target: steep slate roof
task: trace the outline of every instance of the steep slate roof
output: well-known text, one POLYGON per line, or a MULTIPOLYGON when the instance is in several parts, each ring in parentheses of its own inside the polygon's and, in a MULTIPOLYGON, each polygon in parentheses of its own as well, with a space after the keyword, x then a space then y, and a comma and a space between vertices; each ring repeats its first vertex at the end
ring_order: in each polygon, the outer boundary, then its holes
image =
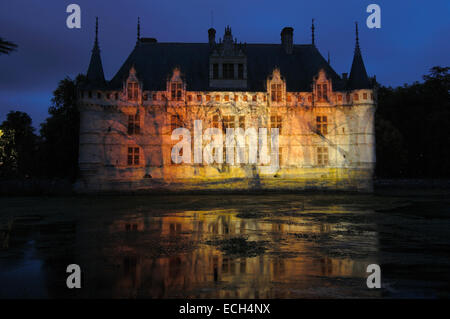
POLYGON ((121 89, 124 82, 128 76, 130 68, 134 66, 138 78, 143 82, 144 90, 165 90, 167 77, 171 76, 174 68, 178 66, 185 77, 188 91, 215 91, 219 90, 242 91, 266 91, 266 78, 272 74, 274 68, 278 67, 282 76, 286 79, 287 91, 311 91, 311 85, 313 78, 323 68, 332 80, 334 89, 344 89, 344 83, 323 57, 314 45, 294 45, 293 54, 287 54, 281 44, 245 44, 245 51, 247 58, 247 88, 240 89, 214 88, 209 88, 209 60, 210 48, 208 43, 165 43, 140 41, 108 85, 109 89, 121 89))
POLYGON ((347 89, 366 89, 371 88, 371 86, 364 64, 359 44, 358 32, 358 28, 356 23, 356 43, 353 61, 349 78, 347 85, 347 89))
POLYGON ((96 32, 94 45, 87 73, 87 78, 88 82, 86 88, 104 88, 106 84, 105 78, 100 55, 100 49, 98 43, 98 17, 96 20, 96 32))

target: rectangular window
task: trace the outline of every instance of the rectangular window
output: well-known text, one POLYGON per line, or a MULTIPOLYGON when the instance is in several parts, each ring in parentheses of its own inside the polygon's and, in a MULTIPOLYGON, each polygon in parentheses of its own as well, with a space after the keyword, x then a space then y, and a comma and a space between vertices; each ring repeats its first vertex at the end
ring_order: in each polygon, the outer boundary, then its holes
POLYGON ((235 117, 233 116, 223 116, 223 132, 226 133, 226 129, 229 128, 235 128, 235 117))
POLYGON ((129 115, 128 118, 128 134, 131 135, 136 134, 140 134, 140 118, 138 114, 134 114, 136 115, 129 115))
POLYGON ((157 94, 152 94, 152 100, 157 101, 157 94))
POLYGON ((209 102, 211 98, 210 95, 206 95, 206 101, 209 102))
POLYGON ((322 95, 324 100, 327 100, 328 99, 327 88, 327 84, 323 84, 322 87, 322 95))
POLYGON ((128 147, 127 164, 131 166, 134 165, 139 165, 140 159, 140 154, 139 147, 128 147))
POLYGON ((224 63, 223 66, 223 78, 226 79, 234 79, 234 64, 226 63, 224 63))
POLYGON ((278 115, 271 115, 270 118, 270 122, 271 128, 277 128, 279 129, 279 133, 281 133, 282 127, 282 117, 278 115))
POLYGON ((172 83, 171 86, 171 98, 172 100, 181 101, 182 93, 182 83, 172 83))
POLYGON ((238 99, 238 95, 235 95, 234 97, 234 101, 237 102, 239 98, 238 99))
POLYGON ((138 96, 139 92, 138 83, 136 82, 129 82, 127 87, 128 99, 128 100, 132 101, 136 101, 138 100, 138 96))
POLYGON ((247 99, 247 95, 244 95, 243 98, 244 101, 247 101, 248 97, 247 99))
POLYGON ((325 84, 317 84, 317 97, 319 101, 324 101, 328 100, 328 97, 327 84, 323 83, 325 84))
POLYGON ((201 102, 202 98, 202 96, 201 95, 197 95, 197 101, 200 102, 201 102))
POLYGON ((220 100, 220 95, 216 95, 215 97, 215 101, 219 102, 220 100))
POLYGON ((172 115, 171 118, 171 129, 172 131, 176 129, 177 128, 183 127, 183 123, 181 119, 180 115, 176 114, 178 115, 172 115))
POLYGON ((224 98, 224 100, 228 102, 229 100, 229 95, 225 95, 224 98))
POLYGON ((279 147, 278 154, 278 163, 280 167, 282 164, 283 158, 282 153, 283 155, 283 148, 281 147, 279 147))
POLYGON ((357 101, 359 100, 359 95, 360 94, 356 93, 354 95, 354 100, 357 101))
POLYGON ((213 79, 218 79, 219 77, 219 66, 216 62, 214 65, 213 63, 213 79))
POLYGON ((272 84, 271 87, 271 98, 272 102, 281 102, 282 100, 282 85, 280 84, 272 84))
POLYGON ((338 95, 338 101, 341 102, 342 102, 342 95, 338 95))
POLYGON ((328 165, 329 162, 328 157, 328 147, 318 147, 317 150, 317 164, 321 166, 325 166, 328 165))
POLYGON ((192 95, 188 95, 188 101, 191 102, 192 100, 192 95))
POLYGON ((253 95, 252 100, 252 101, 256 102, 257 100, 257 95, 253 95))
POLYGON ((366 100, 367 100, 367 95, 368 97, 367 93, 363 93, 363 99, 366 100))
POLYGON ((244 79, 244 65, 242 64, 238 64, 238 79, 244 79))
POLYGON ((327 120, 327 116, 317 116, 316 119, 316 128, 318 133, 322 135, 326 135, 327 133, 327 124, 328 126, 327 120))
POLYGON ((245 129, 245 116, 239 116, 239 128, 241 128, 245 129))
POLYGON ((214 115, 212 119, 212 127, 215 128, 219 128, 219 117, 218 115, 214 115))

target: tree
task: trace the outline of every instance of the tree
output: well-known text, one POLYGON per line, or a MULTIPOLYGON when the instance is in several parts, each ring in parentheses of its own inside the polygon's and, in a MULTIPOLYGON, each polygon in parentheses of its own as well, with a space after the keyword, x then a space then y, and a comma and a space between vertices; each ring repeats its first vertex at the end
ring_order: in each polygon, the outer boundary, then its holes
POLYGON ((17 153, 15 149, 14 136, 14 131, 9 129, 5 130, 0 129, 0 178, 11 177, 17 174, 17 153))
POLYGON ((378 92, 378 106, 376 114, 377 140, 377 175, 389 175, 402 171, 401 176, 418 178, 429 177, 450 177, 450 168, 447 164, 450 153, 450 82, 449 67, 441 67, 437 66, 430 69, 429 74, 423 76, 424 83, 416 82, 410 85, 394 88, 381 87, 378 92))
POLYGON ((7 119, 0 125, 0 129, 3 133, 1 139, 1 148, 2 176, 19 176, 24 177, 32 175, 36 167, 36 149, 37 137, 34 133, 34 129, 30 116, 26 113, 18 111, 10 111, 7 115, 7 119))
POLYGON ((13 51, 16 50, 17 46, 17 45, 9 41, 7 41, 0 37, 0 55, 3 54, 9 54, 13 51))
POLYGON ((60 81, 57 89, 53 92, 52 105, 48 111, 50 115, 41 126, 40 132, 42 139, 42 159, 44 162, 44 170, 49 177, 67 177, 75 180, 78 169, 79 128, 79 112, 77 102, 78 91, 85 81, 85 76, 79 74, 74 81, 68 77, 60 81))

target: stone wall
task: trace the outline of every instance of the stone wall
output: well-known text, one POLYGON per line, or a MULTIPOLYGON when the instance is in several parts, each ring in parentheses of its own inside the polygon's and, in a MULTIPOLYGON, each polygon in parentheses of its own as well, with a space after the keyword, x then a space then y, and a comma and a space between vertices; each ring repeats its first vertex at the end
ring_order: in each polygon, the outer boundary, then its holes
POLYGON ((105 98, 114 95, 103 92, 100 98, 95 94, 81 100, 80 153, 80 176, 75 189, 80 192, 149 190, 164 189, 188 191, 193 190, 291 190, 314 189, 372 191, 372 176, 375 163, 375 151, 374 120, 375 104, 371 90, 352 91, 348 100, 345 92, 332 92, 326 101, 315 101, 309 92, 285 92, 282 103, 272 103, 268 92, 184 92, 184 99, 180 101, 171 101, 164 97, 170 96, 170 92, 143 92, 149 96, 157 96, 157 101, 149 98, 134 102, 126 101, 123 91, 118 100, 105 98), (174 164, 171 160, 171 150, 177 141, 172 140, 172 116, 178 116, 183 126, 193 134, 193 120, 203 120, 203 129, 214 126, 213 115, 218 115, 219 129, 223 124, 224 116, 235 116, 234 126, 239 127, 239 116, 245 116, 245 127, 266 128, 270 131, 272 114, 282 118, 282 126, 279 138, 280 166, 276 169, 260 164, 174 164), (128 134, 128 116, 138 114, 140 129, 139 134, 128 134), (127 165, 127 151, 130 146, 140 148, 138 165, 127 165), (327 131, 324 135, 317 131, 316 116, 327 116, 327 131), (318 147, 326 147, 328 152, 328 164, 318 164, 318 147))

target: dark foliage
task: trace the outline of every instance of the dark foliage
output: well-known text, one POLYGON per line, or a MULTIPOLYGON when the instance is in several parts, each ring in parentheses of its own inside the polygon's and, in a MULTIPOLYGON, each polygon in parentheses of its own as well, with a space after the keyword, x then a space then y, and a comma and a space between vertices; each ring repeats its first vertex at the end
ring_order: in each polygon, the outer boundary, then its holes
POLYGON ((78 89, 83 83, 86 78, 82 75, 78 75, 75 80, 68 78, 60 81, 58 87, 53 93, 52 105, 48 111, 50 115, 41 126, 40 132, 42 140, 41 149, 41 155, 42 169, 47 177, 66 177, 75 180, 78 168, 79 129, 79 112, 77 102, 78 89))
POLYGON ((0 150, 0 177, 28 177, 34 174, 38 168, 36 166, 37 144, 38 138, 34 133, 34 129, 32 125, 32 120, 27 113, 16 111, 11 111, 7 114, 7 118, 0 126, 1 133, 0 150))
POLYGON ((381 177, 399 177, 422 178, 428 177, 437 178, 450 177, 450 167, 449 163, 450 153, 450 101, 449 97, 450 81, 449 67, 436 67, 431 69, 429 74, 424 76, 424 82, 395 88, 381 87, 378 91, 378 106, 376 114, 376 135, 377 163, 376 176, 381 177))

